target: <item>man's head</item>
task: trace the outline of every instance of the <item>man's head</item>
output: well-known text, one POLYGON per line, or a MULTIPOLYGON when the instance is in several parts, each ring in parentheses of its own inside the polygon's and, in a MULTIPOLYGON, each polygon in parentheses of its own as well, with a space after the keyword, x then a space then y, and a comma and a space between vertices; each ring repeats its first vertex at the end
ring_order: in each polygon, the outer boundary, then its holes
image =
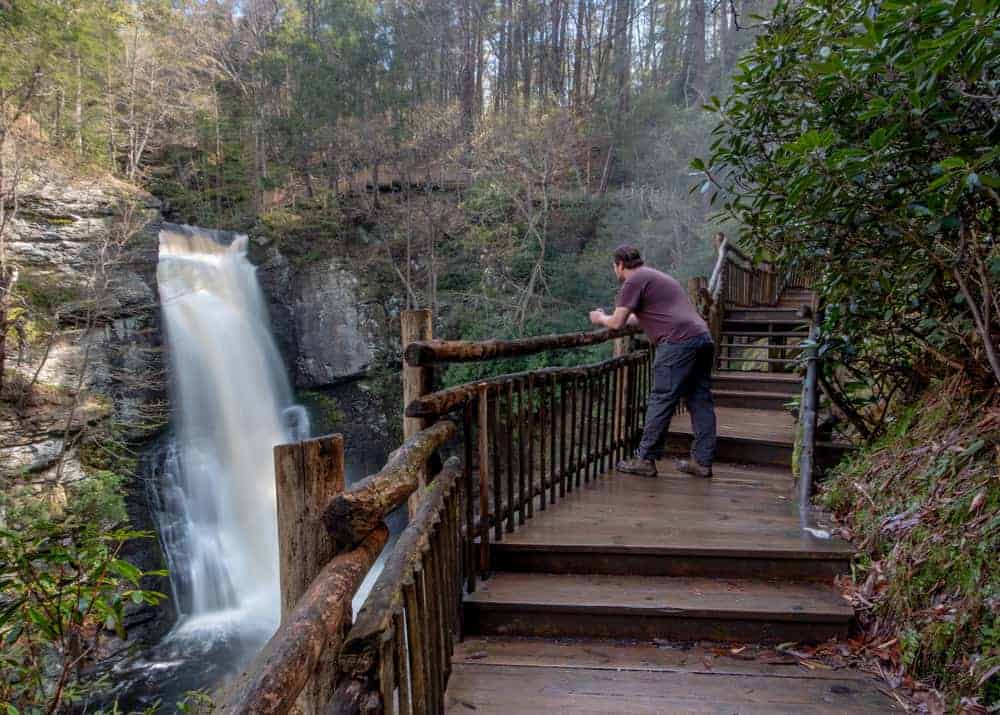
POLYGON ((614 271, 619 282, 623 282, 631 271, 644 265, 644 263, 639 250, 633 246, 625 244, 618 247, 614 253, 614 271))

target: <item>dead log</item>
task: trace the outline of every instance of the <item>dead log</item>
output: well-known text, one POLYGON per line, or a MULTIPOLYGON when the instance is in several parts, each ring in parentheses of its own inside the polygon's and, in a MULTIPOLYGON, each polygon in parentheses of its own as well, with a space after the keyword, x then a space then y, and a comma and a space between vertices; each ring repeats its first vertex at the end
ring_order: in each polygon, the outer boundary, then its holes
POLYGON ((419 486, 419 476, 429 457, 458 432, 455 424, 449 421, 442 421, 417 433, 391 454, 387 463, 380 471, 352 485, 350 489, 331 499, 324 512, 324 522, 339 549, 347 548, 359 542, 382 522, 386 515, 404 501, 419 486))
POLYGON ((597 344, 639 332, 638 328, 629 326, 618 330, 600 330, 585 332, 558 334, 511 340, 461 341, 432 340, 412 342, 405 347, 404 356, 407 364, 411 366, 420 366, 450 362, 467 362, 528 355, 551 350, 575 348, 597 344))
POLYGON ((228 715, 284 715, 292 708, 324 652, 339 652, 345 632, 351 621, 351 598, 385 545, 388 535, 387 528, 383 525, 376 529, 354 550, 338 555, 324 567, 278 630, 255 659, 249 669, 225 689, 218 712, 228 715))

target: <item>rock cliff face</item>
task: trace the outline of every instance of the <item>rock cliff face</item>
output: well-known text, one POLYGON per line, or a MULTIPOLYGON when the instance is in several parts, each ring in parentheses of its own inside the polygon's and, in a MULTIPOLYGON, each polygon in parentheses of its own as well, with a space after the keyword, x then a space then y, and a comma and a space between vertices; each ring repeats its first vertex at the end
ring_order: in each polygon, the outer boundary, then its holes
POLYGON ((286 359, 293 385, 311 413, 314 434, 341 432, 345 434, 347 475, 350 482, 379 469, 393 444, 385 407, 372 379, 374 372, 387 361, 392 331, 384 309, 378 302, 367 297, 358 276, 350 269, 347 257, 333 256, 303 264, 294 264, 273 246, 252 237, 251 259, 258 264, 258 276, 269 302, 272 324, 278 345, 286 359))
MULTIPOLYGON (((4 398, 0 403, 0 470, 6 484, 34 488, 57 505, 66 498, 66 484, 87 478, 93 470, 125 471, 126 508, 136 529, 153 529, 147 506, 146 485, 136 467, 145 449, 167 425, 166 399, 155 276, 160 215, 156 199, 107 177, 73 177, 54 162, 30 177, 20 186, 19 211, 9 228, 7 253, 17 271, 18 315, 9 334, 4 398), (125 452, 141 455, 137 461, 120 459, 125 452)), ((129 612, 128 624, 138 639, 155 639, 171 627, 172 610, 142 607, 129 612)), ((155 539, 131 543, 124 554, 144 569, 161 569, 164 563, 155 539)), ((148 587, 169 592, 167 581, 156 578, 148 587)))
MULTIPOLYGON (((53 163, 22 184, 19 211, 8 235, 7 254, 18 269, 18 294, 24 297, 23 315, 8 338, 7 378, 0 406, 0 483, 35 485, 56 503, 66 498, 65 485, 100 469, 118 470, 125 477, 126 505, 134 529, 155 531, 149 496, 160 474, 170 428, 166 365, 156 282, 158 233, 164 221, 157 199, 106 176, 78 178, 53 163), (130 460, 109 465, 102 455, 109 450, 130 454, 130 460)), ((334 256, 304 264, 291 262, 273 246, 251 238, 251 256, 268 300, 274 332, 301 400, 310 409, 314 434, 336 431, 346 434, 348 477, 351 481, 379 469, 392 445, 390 425, 372 373, 385 360, 389 326, 380 304, 365 298, 364 289, 345 258, 334 256)), ((168 604, 157 609, 142 606, 129 614, 130 640, 149 643, 163 635, 173 623, 173 608, 168 604)), ((145 570, 162 569, 166 563, 156 539, 130 543, 125 556, 145 570)), ((167 580, 157 580, 148 586, 169 594, 167 580)))

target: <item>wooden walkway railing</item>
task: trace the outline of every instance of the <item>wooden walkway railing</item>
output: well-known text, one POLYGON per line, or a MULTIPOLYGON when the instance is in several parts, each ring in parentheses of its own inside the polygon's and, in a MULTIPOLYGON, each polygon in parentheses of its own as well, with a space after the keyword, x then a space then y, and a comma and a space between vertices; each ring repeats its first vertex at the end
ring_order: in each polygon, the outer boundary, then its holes
MULTIPOLYGON (((281 626, 244 674, 221 692, 219 710, 224 713, 286 713, 296 707, 304 713, 442 713, 453 645, 461 635, 461 602, 489 572, 489 547, 558 500, 598 476, 634 447, 641 430, 651 375, 651 351, 633 341, 634 329, 545 336, 511 341, 460 342, 416 340, 405 346, 404 394, 410 435, 379 472, 343 489, 343 438, 334 435, 275 448, 283 609, 281 626), (615 356, 590 365, 547 368, 489 379, 428 393, 430 366, 450 362, 503 358, 593 345, 615 340, 615 356), (350 599, 387 542, 386 516, 413 496, 418 496, 409 524, 400 535, 353 626, 350 599), (460 452, 433 474, 434 457, 442 448, 460 452)), ((430 319, 426 311, 414 311, 409 326, 430 319)), ((411 327, 410 335, 430 334, 411 327)))
MULTIPOLYGON (((220 695, 220 712, 285 714, 295 706, 304 713, 443 713, 453 646, 462 634, 462 600, 490 575, 490 547, 569 494, 613 468, 615 461, 633 451, 643 430, 646 402, 651 387, 653 350, 634 341, 635 329, 552 335, 520 340, 475 342, 431 340, 429 311, 404 313, 404 387, 406 440, 380 471, 345 489, 343 479, 343 439, 330 436, 275 448, 283 609, 281 626, 245 673, 220 695), (614 340, 614 356, 589 365, 547 368, 501 376, 431 392, 433 366, 445 363, 495 359, 589 346, 614 340), (409 499, 411 520, 395 544, 353 625, 350 600, 387 542, 386 516, 409 499), (458 452, 440 466, 439 451, 458 452)), ((772 267, 752 267, 744 254, 722 242, 717 268, 706 290, 705 278, 694 284, 703 309, 721 311, 728 305, 776 302, 781 288, 801 279, 795 275, 780 278, 772 267)))

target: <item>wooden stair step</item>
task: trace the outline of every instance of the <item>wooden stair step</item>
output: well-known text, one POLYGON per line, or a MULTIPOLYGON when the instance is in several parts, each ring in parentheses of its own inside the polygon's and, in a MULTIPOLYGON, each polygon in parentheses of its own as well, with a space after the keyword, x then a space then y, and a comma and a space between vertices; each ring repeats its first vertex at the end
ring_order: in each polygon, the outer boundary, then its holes
POLYGON ((766 343, 743 343, 723 340, 718 347, 733 348, 748 350, 779 349, 782 350, 802 350, 803 346, 796 344, 766 343))
POLYGON ((619 713, 658 715, 690 715, 694 713, 826 713, 830 715, 893 712, 892 701, 880 692, 875 678, 851 669, 817 669, 809 671, 789 665, 789 660, 774 657, 773 652, 751 646, 730 655, 728 649, 688 644, 648 644, 595 639, 558 640, 493 636, 470 637, 457 644, 446 699, 446 712, 469 713, 581 713, 588 715, 619 713))
POLYGON ((786 406, 796 395, 785 392, 771 392, 747 390, 734 390, 722 388, 724 389, 713 389, 713 395, 716 406, 781 411, 787 410, 786 406))
POLYGON ((741 373, 713 373, 713 390, 728 390, 753 391, 797 395, 801 394, 801 377, 795 374, 760 372, 762 371, 749 371, 741 373))
POLYGON ((798 358, 757 358, 742 356, 720 356, 716 359, 721 362, 741 362, 777 364, 784 363, 795 363, 799 361, 798 358))
POLYGON ((798 309, 775 307, 734 307, 725 309, 724 320, 739 322, 749 320, 764 320, 770 322, 806 322, 805 318, 799 315, 798 309))
POLYGON ((782 337, 800 338, 804 339, 808 337, 807 331, 782 331, 776 332, 743 330, 737 330, 735 331, 724 331, 722 335, 723 339, 734 336, 739 337, 761 338, 782 337))
POLYGON ((611 530, 597 530, 578 539, 566 538, 550 530, 537 530, 533 536, 515 541, 502 541, 491 545, 491 566, 499 571, 525 573, 586 574, 669 577, 776 578, 804 581, 831 581, 837 576, 849 572, 853 550, 842 541, 818 539, 801 530, 798 524, 790 524, 782 529, 763 518, 757 518, 757 530, 737 524, 724 524, 724 528, 679 531, 665 528, 651 530, 664 539, 662 544, 623 539, 611 530), (767 527, 771 531, 766 535, 759 532, 767 527))
POLYGON ((789 641, 814 642, 848 635, 854 611, 831 586, 806 582, 700 578, 517 573, 495 573, 465 600, 466 623, 470 633, 551 637, 583 637, 736 641, 767 643, 789 641))

